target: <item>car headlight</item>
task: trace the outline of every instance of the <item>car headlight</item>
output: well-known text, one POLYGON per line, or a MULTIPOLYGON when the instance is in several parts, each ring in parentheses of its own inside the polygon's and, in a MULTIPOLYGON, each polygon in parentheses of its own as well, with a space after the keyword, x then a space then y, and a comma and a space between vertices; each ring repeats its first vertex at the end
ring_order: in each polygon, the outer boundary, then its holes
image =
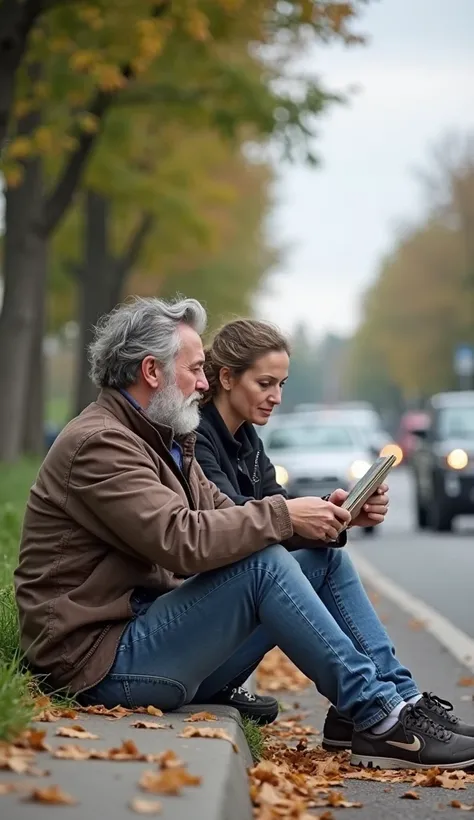
POLYGON ((362 478, 371 466, 369 462, 361 459, 362 460, 355 460, 351 465, 349 469, 349 474, 351 479, 356 480, 362 478))
POLYGON ((284 487, 287 484, 289 477, 287 470, 282 466, 276 464, 275 471, 276 479, 277 483, 284 487))
POLYGON ((454 449, 447 455, 446 460, 447 463, 450 468, 456 470, 461 470, 465 468, 468 464, 469 459, 467 454, 464 450, 460 449, 454 449))
POLYGON ((399 445, 395 443, 388 443, 382 448, 380 452, 380 456, 384 457, 394 455, 396 459, 394 466, 398 466, 402 462, 403 458, 403 452, 399 445))

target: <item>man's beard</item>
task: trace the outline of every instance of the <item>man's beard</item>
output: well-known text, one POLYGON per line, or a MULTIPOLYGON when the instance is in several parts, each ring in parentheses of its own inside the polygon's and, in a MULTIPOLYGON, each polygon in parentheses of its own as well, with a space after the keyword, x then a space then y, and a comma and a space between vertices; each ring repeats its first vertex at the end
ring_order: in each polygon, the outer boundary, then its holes
POLYGON ((156 391, 146 411, 148 416, 152 422, 171 427, 176 435, 181 436, 187 435, 197 428, 200 420, 199 408, 200 392, 195 392, 189 397, 185 399, 174 381, 160 390, 156 391))

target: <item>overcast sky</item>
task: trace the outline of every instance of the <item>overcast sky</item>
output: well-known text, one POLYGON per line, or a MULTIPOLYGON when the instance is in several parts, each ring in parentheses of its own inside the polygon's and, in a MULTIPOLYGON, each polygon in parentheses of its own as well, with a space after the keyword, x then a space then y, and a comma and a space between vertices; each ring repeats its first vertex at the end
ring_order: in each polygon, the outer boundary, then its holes
POLYGON ((320 137, 316 145, 323 164, 317 171, 302 166, 284 167, 277 188, 277 206, 270 223, 272 233, 291 247, 278 273, 270 280, 266 295, 259 301, 259 313, 288 330, 301 320, 317 335, 330 330, 349 332, 358 324, 360 296, 376 273, 378 262, 393 240, 398 223, 416 219, 423 209, 423 197, 413 169, 426 166, 431 145, 450 130, 465 132, 474 128, 474 0, 372 0, 359 26, 371 37, 366 47, 318 49, 309 58, 326 85, 340 90, 354 84, 361 87, 349 106, 337 106, 319 123, 320 137))

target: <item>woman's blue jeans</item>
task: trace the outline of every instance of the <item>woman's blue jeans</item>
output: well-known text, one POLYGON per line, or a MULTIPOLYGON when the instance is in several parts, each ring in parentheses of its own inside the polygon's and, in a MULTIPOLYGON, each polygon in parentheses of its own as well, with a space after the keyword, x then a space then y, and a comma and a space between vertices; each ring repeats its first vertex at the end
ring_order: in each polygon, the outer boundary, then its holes
POLYGON ((134 707, 152 704, 164 710, 173 710, 191 702, 206 702, 226 685, 241 685, 267 652, 276 645, 316 684, 318 690, 345 716, 354 720, 356 730, 367 729, 384 718, 402 701, 417 695, 419 691, 409 672, 397 659, 394 648, 367 596, 348 554, 344 549, 318 548, 288 552, 283 546, 274 545, 231 565, 192 577, 176 589, 156 598, 138 590, 132 601, 136 615, 125 629, 111 670, 101 682, 80 697, 83 702, 134 707))

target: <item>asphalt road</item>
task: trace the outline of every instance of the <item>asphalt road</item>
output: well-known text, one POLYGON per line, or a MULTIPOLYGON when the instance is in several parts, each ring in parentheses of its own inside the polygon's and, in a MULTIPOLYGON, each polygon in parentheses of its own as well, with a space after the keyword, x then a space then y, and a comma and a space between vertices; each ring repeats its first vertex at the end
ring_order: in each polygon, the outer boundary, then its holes
POLYGON ((354 546, 359 554, 373 563, 374 567, 413 595, 421 599, 437 610, 470 637, 474 637, 474 517, 457 519, 454 532, 449 534, 421 533, 416 530, 412 498, 411 478, 408 469, 401 467, 392 472, 389 483, 391 503, 387 520, 374 538, 353 537, 354 546))

